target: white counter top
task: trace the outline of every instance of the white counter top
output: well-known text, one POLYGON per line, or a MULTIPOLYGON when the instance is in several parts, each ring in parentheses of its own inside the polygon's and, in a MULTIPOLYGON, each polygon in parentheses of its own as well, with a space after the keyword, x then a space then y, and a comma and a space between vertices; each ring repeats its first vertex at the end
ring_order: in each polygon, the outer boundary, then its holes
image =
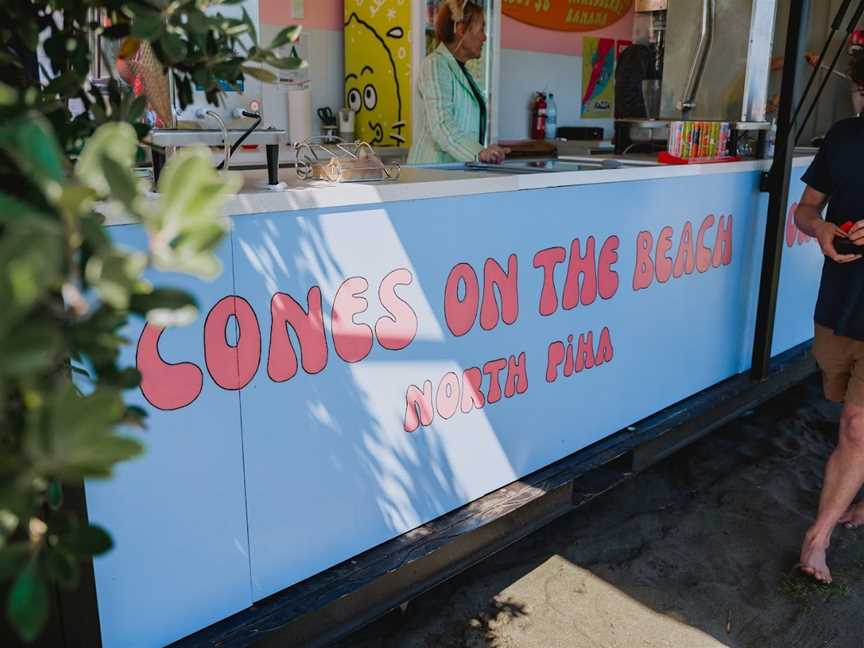
MULTIPOLYGON (((276 190, 265 187, 265 175, 263 171, 243 172, 245 183, 240 193, 227 202, 226 213, 233 215, 385 203, 398 201, 448 197, 571 186, 651 180, 691 176, 750 172, 769 169, 771 160, 754 160, 730 163, 669 166, 635 166, 612 169, 548 173, 510 174, 495 172, 468 172, 457 170, 403 167, 400 180, 395 182, 351 183, 332 185, 323 182, 305 183, 298 181, 291 170, 282 170, 280 176, 285 186, 276 190)), ((798 157, 793 163, 796 168, 808 164, 812 157, 798 157)))
MULTIPOLYGON (((320 208, 334 208, 413 200, 530 190, 558 187, 655 180, 671 178, 748 172, 766 170, 770 167, 770 160, 753 160, 731 163, 687 165, 632 166, 613 169, 520 174, 476 171, 469 172, 453 169, 403 167, 399 181, 387 182, 329 184, 325 182, 304 182, 297 179, 292 169, 280 169, 281 186, 267 187, 265 170, 236 171, 243 176, 244 184, 240 192, 226 202, 225 213, 234 216, 272 212, 281 212, 320 208)), ((796 157, 792 165, 797 168, 810 163, 812 156, 796 157)), ((110 218, 109 225, 117 225, 132 222, 121 218, 110 218)), ((591 159, 602 159, 602 155, 591 159)))

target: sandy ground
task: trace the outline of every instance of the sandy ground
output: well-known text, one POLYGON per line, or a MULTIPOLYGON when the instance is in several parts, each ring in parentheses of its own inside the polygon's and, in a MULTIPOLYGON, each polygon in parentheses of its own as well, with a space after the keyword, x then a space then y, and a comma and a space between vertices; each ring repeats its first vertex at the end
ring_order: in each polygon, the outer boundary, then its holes
POLYGON ((817 378, 798 386, 633 479, 585 507, 561 519, 369 627, 340 645, 356 648, 401 647, 603 648, 634 647, 861 648, 864 644, 864 530, 836 530, 829 559, 836 581, 830 586, 819 586, 794 571, 800 540, 815 511, 824 463, 834 443, 839 410, 823 401, 817 378))

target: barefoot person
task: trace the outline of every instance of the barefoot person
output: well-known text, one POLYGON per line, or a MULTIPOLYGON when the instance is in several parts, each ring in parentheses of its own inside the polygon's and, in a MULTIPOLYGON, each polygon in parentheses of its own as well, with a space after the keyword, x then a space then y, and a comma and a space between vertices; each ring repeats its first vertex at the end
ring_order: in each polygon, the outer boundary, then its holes
POLYGON ((861 254, 840 254, 835 247, 835 236, 864 247, 864 175, 861 171, 860 148, 864 138, 864 118, 851 118, 839 122, 831 128, 813 162, 802 178, 807 186, 795 214, 796 223, 803 232, 816 238, 825 256, 815 314, 815 331, 813 354, 822 371, 825 396, 830 400, 843 402, 837 445, 827 464, 816 520, 806 533, 801 550, 800 569, 823 583, 831 583, 831 574, 825 559, 833 530, 838 523, 856 524, 864 523, 864 503, 853 507, 852 502, 864 482, 864 265, 861 254), (850 222, 854 223, 847 233, 841 226, 850 222), (822 213, 827 203, 827 217, 823 220, 822 213))

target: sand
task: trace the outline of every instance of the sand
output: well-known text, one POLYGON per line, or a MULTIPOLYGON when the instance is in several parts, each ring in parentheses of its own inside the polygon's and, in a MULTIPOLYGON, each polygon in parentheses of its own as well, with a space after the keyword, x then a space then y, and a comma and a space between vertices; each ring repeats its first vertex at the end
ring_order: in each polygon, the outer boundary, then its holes
POLYGON ((358 648, 397 647, 607 648, 634 647, 861 648, 864 644, 864 530, 836 530, 829 559, 836 581, 830 586, 818 585, 791 569, 797 560, 801 537, 815 513, 824 463, 834 444, 839 408, 823 402, 818 378, 797 386, 599 498, 414 601, 341 644, 358 648))

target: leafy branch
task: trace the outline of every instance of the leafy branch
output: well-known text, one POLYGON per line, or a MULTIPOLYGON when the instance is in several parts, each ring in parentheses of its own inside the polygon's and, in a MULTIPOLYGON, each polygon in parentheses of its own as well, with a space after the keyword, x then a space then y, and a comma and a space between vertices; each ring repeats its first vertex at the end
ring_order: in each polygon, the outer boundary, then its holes
POLYGON ((50 615, 50 586, 75 587, 83 559, 111 550, 111 534, 63 504, 64 488, 86 480, 110 478, 116 465, 145 451, 128 431, 144 424, 145 411, 126 403, 123 394, 141 383, 137 369, 120 364, 120 351, 130 343, 123 335, 132 316, 141 316, 161 327, 187 323, 198 315, 193 297, 179 290, 155 287, 142 276, 149 269, 215 277, 221 270, 215 251, 230 226, 221 209, 226 198, 239 189, 239 180, 215 172, 208 149, 185 149, 171 158, 161 175, 156 199, 132 170, 149 127, 141 121, 147 103, 114 75, 100 87, 90 77, 91 65, 98 56, 110 69, 116 61, 90 47, 93 36, 116 43, 116 60, 131 59, 145 43, 174 81, 180 103, 188 104, 197 85, 214 104, 220 99, 220 82, 239 87, 246 74, 265 80, 275 79, 272 69, 292 69, 303 64, 277 51, 298 38, 298 28, 284 28, 267 47, 260 47, 250 16, 227 18, 217 8, 238 1, 172 0, 22 0, 0 4, 0 135, 0 503, 0 581, 9 587, 5 613, 23 640, 37 639, 50 615), (105 222, 117 217, 141 223, 150 241, 145 251, 125 249, 113 241, 105 222), (72 100, 80 105, 77 115, 70 110, 72 100))

